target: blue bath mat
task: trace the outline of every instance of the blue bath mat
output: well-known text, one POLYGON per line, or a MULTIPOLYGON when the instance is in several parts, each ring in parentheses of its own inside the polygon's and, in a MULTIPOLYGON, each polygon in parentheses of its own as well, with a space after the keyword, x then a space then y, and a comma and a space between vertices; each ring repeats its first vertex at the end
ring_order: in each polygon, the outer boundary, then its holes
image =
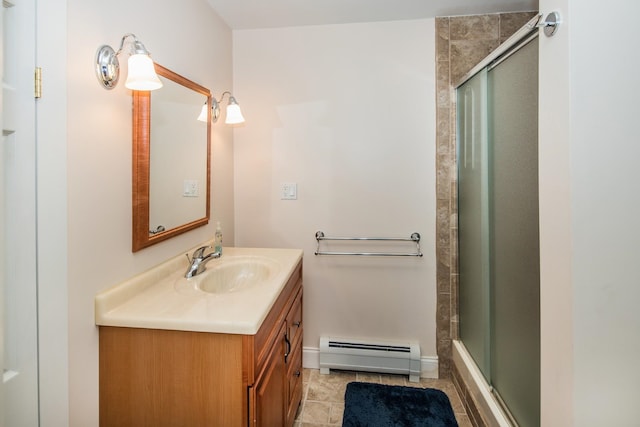
POLYGON ((449 400, 445 393, 439 390, 356 382, 352 382, 347 385, 345 396, 345 408, 343 418, 343 427, 458 427, 455 416, 449 400))

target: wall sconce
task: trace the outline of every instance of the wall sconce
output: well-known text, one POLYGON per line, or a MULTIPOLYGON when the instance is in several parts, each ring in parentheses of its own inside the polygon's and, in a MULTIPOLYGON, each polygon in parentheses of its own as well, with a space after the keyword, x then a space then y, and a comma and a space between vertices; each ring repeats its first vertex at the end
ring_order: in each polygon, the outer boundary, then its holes
MULTIPOLYGON (((220 105, 225 95, 228 95, 229 100, 227 106, 225 124, 237 124, 244 123, 245 121, 239 106, 236 100, 229 91, 225 91, 221 96, 220 102, 213 97, 211 97, 212 121, 216 122, 220 115, 220 105)), ((207 103, 205 103, 198 118, 199 121, 207 122, 207 103)))
POLYGON ((119 62, 117 56, 122 52, 126 39, 131 39, 131 46, 130 55, 128 61, 128 75, 124 86, 132 90, 145 91, 155 90, 162 87, 162 83, 155 72, 154 65, 149 53, 142 43, 138 40, 134 34, 128 33, 123 36, 117 53, 108 45, 104 45, 99 48, 96 55, 96 71, 98 79, 105 89, 112 89, 117 85, 120 72, 119 62))

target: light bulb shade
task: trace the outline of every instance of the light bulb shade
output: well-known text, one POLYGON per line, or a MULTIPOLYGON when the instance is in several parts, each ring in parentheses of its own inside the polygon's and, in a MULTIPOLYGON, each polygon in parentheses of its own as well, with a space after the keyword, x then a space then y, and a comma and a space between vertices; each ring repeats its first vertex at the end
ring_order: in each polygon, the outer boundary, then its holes
POLYGON ((128 75, 125 84, 126 87, 132 90, 145 91, 149 91, 161 88, 163 85, 155 71, 153 62, 149 56, 144 54, 132 54, 128 60, 128 75))
POLYGON ((236 101, 234 97, 230 97, 226 112, 226 117, 225 124, 237 124, 244 123, 245 121, 239 106, 236 101))
POLYGON ((203 122, 207 122, 208 118, 208 103, 205 102, 205 103, 202 107, 201 111, 197 119, 199 121, 203 122))

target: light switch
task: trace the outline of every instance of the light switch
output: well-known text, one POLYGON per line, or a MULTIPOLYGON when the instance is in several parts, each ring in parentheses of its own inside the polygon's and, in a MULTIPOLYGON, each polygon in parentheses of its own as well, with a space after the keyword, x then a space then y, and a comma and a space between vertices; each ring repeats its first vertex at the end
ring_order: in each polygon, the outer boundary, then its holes
POLYGON ((196 180, 184 180, 183 183, 183 197, 197 197, 199 196, 198 185, 198 181, 196 180))
POLYGON ((282 183, 281 186, 281 199, 284 200, 296 200, 297 198, 297 184, 295 183, 282 183))

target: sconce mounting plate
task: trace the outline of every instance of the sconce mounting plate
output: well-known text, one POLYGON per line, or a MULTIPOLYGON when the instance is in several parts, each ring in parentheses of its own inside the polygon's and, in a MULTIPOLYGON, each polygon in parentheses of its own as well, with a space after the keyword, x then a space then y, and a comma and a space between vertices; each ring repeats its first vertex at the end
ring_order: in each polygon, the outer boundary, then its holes
POLYGON ((216 122, 219 117, 221 112, 219 102, 213 97, 211 97, 212 118, 212 122, 216 122))
POLYGON ((117 84, 119 77, 119 73, 120 69, 117 55, 113 48, 107 45, 103 45, 98 50, 96 56, 96 70, 97 78, 105 89, 113 89, 117 84))

